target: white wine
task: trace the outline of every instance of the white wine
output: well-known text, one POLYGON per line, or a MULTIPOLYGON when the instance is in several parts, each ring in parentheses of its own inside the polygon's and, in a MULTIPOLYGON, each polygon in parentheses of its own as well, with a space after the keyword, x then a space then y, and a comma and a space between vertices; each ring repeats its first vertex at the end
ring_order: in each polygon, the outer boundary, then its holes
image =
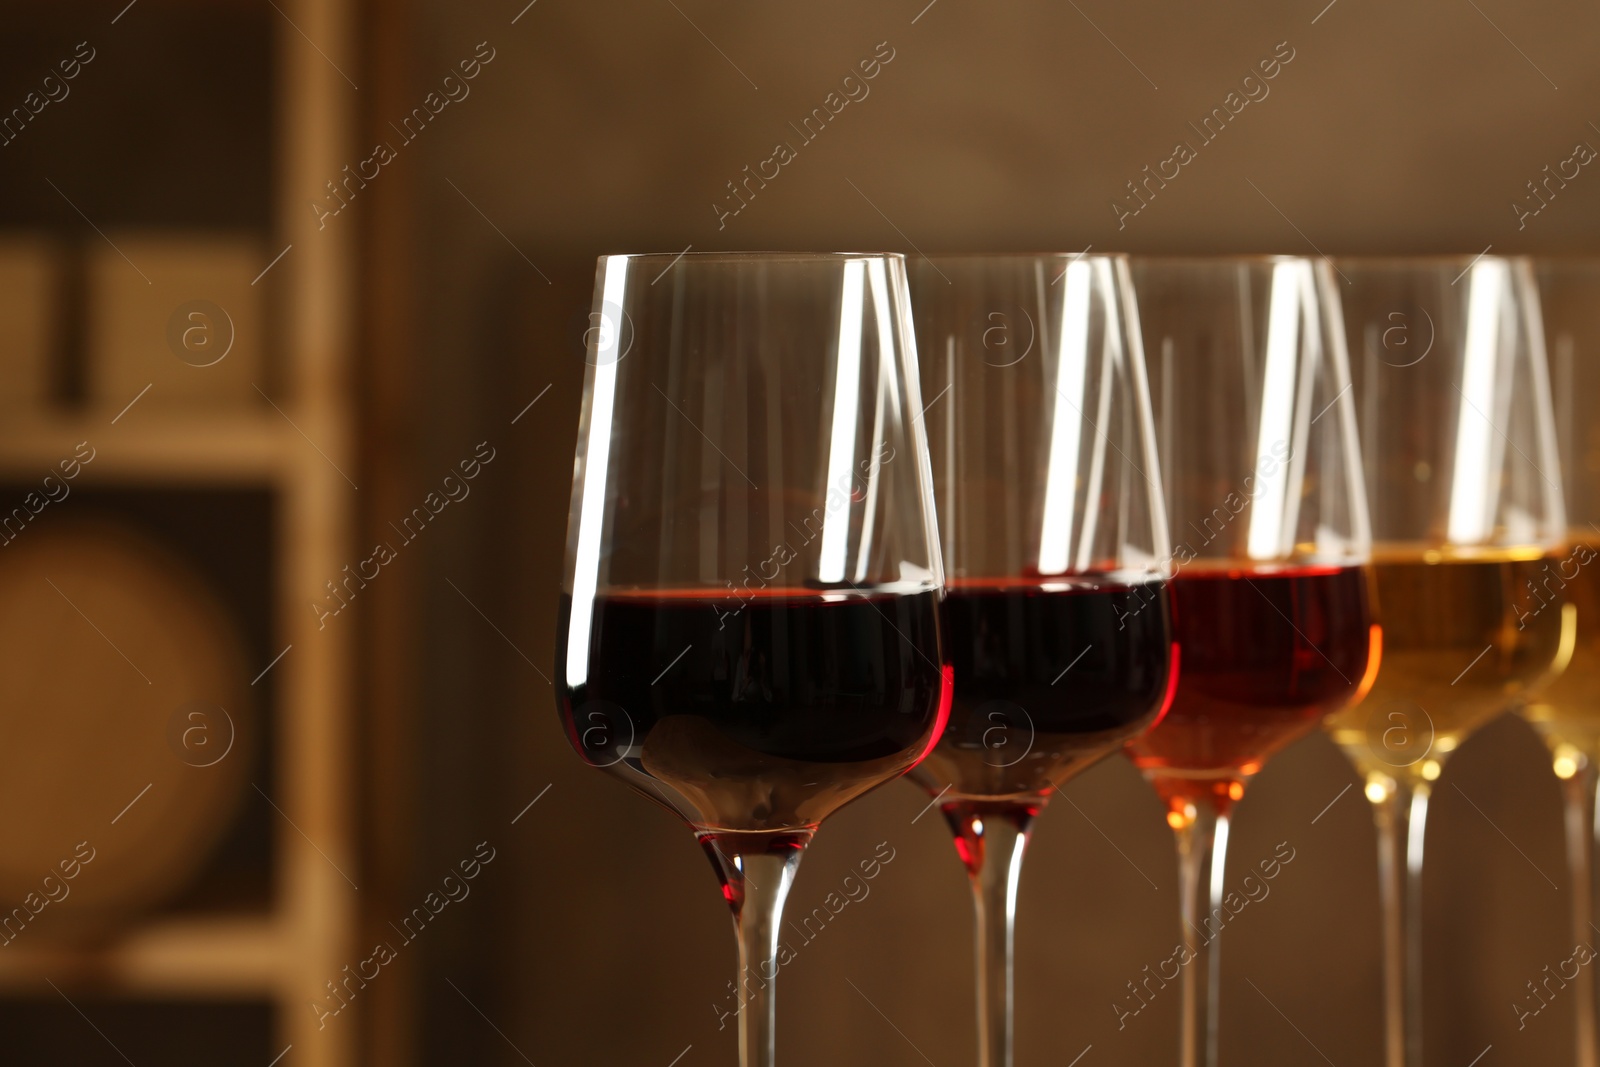
POLYGON ((1437 552, 1419 552, 1407 559, 1398 552, 1375 552, 1374 572, 1383 645, 1377 678, 1366 700, 1331 717, 1326 728, 1362 772, 1431 779, 1438 776, 1440 764, 1469 734, 1499 714, 1519 706, 1559 672, 1570 649, 1571 611, 1565 607, 1572 582, 1554 577, 1566 553, 1548 554, 1537 548, 1453 557, 1437 552))

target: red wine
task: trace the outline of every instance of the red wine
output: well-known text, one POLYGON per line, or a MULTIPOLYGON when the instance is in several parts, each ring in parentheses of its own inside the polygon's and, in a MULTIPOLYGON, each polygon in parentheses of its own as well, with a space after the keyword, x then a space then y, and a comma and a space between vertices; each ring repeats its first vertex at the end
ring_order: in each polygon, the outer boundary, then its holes
POLYGON ((1129 746, 1131 756, 1180 819, 1186 804, 1203 798, 1223 809, 1243 795, 1243 781, 1259 770, 1269 756, 1315 728, 1323 717, 1357 698, 1368 679, 1376 633, 1366 570, 1359 567, 1307 567, 1266 572, 1189 570, 1172 581, 1177 638, 1182 650, 1182 677, 1169 712, 1155 729, 1129 746))
POLYGON ((941 660, 935 591, 903 595, 844 595, 811 591, 762 590, 760 595, 737 597, 690 590, 598 596, 592 603, 586 677, 571 685, 567 668, 572 609, 570 595, 562 599, 557 661, 557 700, 569 740, 587 763, 609 770, 704 831, 783 831, 809 828, 847 801, 905 772, 927 754, 944 725, 949 706, 950 670, 941 660))
POLYGON ((944 641, 954 668, 955 685, 949 724, 934 752, 914 773, 919 782, 961 813, 973 802, 992 810, 996 801, 1010 801, 1036 809, 1054 788, 1150 726, 1169 701, 1177 671, 1168 592, 1163 582, 1128 584, 1078 578, 1054 582, 1033 578, 1022 580, 969 580, 949 585, 941 610, 944 641))

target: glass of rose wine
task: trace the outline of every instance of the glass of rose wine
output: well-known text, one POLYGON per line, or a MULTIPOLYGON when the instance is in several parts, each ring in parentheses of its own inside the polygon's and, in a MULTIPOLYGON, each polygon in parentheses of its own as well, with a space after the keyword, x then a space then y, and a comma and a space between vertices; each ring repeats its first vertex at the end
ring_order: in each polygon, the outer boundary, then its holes
POLYGON ((1215 1067, 1218 1056, 1220 937, 1228 916, 1223 875, 1230 815, 1250 780, 1274 753, 1317 728, 1323 717, 1359 699, 1377 669, 1380 641, 1369 584, 1370 535, 1338 296, 1327 262, 1293 257, 1134 259, 1133 272, 1150 378, 1168 516, 1174 532, 1172 595, 1182 665, 1172 706, 1156 727, 1128 746, 1128 753, 1162 798, 1178 844, 1182 915, 1180 1064, 1215 1067))
MULTIPOLYGON (((1574 944, 1592 944, 1595 917, 1593 873, 1597 767, 1600 763, 1600 422, 1593 405, 1600 392, 1600 259, 1552 258, 1537 263, 1537 280, 1552 386, 1552 401, 1568 531, 1568 552, 1542 569, 1524 609, 1554 610, 1552 593, 1566 597, 1559 609, 1570 616, 1571 646, 1563 673, 1521 709, 1547 743, 1563 793, 1574 944)), ((1598 1067, 1596 986, 1592 967, 1583 967, 1572 977, 1577 1067, 1598 1067)), ((1518 1011, 1542 1011, 1542 1002, 1536 1000, 1518 1011)))
POLYGON ((786 956, 777 939, 781 911, 803 850, 822 820, 842 805, 913 767, 936 742, 948 714, 952 674, 939 640, 938 604, 943 582, 902 256, 895 255, 705 254, 601 257, 597 270, 558 630, 556 699, 568 738, 579 755, 687 821, 712 863, 732 911, 739 944, 738 1023, 742 1067, 772 1067, 775 1053, 773 988, 786 956))
POLYGON ((1010 1067, 1012 1060, 1012 949, 1018 881, 1031 823, 1060 785, 1146 728, 1164 709, 1176 671, 1167 588, 1168 539, 1149 401, 1127 261, 1119 256, 1008 255, 943 257, 913 262, 910 272, 928 412, 925 417, 948 578, 941 614, 945 645, 956 675, 950 722, 939 745, 912 774, 941 807, 970 880, 975 904, 980 1067, 1010 1067))
POLYGON ((1421 893, 1428 799, 1449 757, 1475 729, 1532 697, 1572 653, 1571 617, 1561 588, 1545 581, 1565 557, 1566 523, 1537 295, 1526 260, 1467 256, 1419 259, 1339 260, 1345 323, 1352 353, 1353 396, 1359 420, 1374 541, 1374 573, 1383 622, 1383 663, 1368 700, 1328 720, 1328 730, 1363 775, 1377 825, 1383 926, 1386 1064, 1390 1067, 1422 1067, 1423 1055, 1421 893))

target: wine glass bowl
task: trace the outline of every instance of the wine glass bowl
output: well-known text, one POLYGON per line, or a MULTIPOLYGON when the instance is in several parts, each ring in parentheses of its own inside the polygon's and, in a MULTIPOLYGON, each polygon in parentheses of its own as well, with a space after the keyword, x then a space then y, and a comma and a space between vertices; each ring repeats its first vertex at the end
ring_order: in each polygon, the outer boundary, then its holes
POLYGON ((1328 265, 1288 256, 1230 260, 1135 260, 1135 269, 1172 524, 1182 670, 1176 700, 1159 727, 1130 745, 1130 755, 1181 818, 1193 802, 1229 807, 1269 756, 1316 728, 1323 716, 1359 698, 1375 669, 1378 644, 1365 571, 1370 545, 1336 289, 1328 265))
POLYGON ((570 589, 562 596, 558 694, 569 737, 581 755, 705 830, 792 830, 813 827, 840 804, 907 769, 926 751, 938 727, 944 683, 935 616, 940 565, 923 505, 919 430, 911 423, 915 365, 902 348, 903 269, 897 257, 694 255, 678 261, 658 256, 604 257, 600 263, 589 375, 569 538, 570 589))
POLYGON ((1563 610, 1576 616, 1574 638, 1563 672, 1521 709, 1550 747, 1558 776, 1565 781, 1600 760, 1600 628, 1592 624, 1600 615, 1600 524, 1600 421, 1593 416, 1590 402, 1600 387, 1600 261, 1586 258, 1551 258, 1537 263, 1537 284, 1552 387, 1552 404, 1567 526, 1567 549, 1538 573, 1524 612, 1550 613, 1563 610), (1565 606, 1553 603, 1553 592, 1565 597, 1565 606))
POLYGON ((1165 590, 1167 542, 1144 376, 1126 260, 1112 255, 943 256, 911 265, 916 330, 923 352, 924 395, 931 396, 927 427, 946 561, 945 641, 957 672, 950 721, 941 742, 916 772, 917 781, 947 802, 1044 804, 1055 788, 1147 727, 1164 707, 1172 674, 1169 606, 1165 590))
POLYGON ((1370 699, 1332 720, 1329 732, 1378 790, 1386 777, 1434 781, 1450 753, 1476 728, 1535 693, 1557 659, 1563 643, 1563 611, 1532 595, 1563 554, 1566 531, 1535 285, 1528 262, 1494 257, 1451 257, 1432 260, 1340 260, 1349 282, 1343 293, 1374 534, 1374 567, 1385 626, 1384 664, 1370 699))

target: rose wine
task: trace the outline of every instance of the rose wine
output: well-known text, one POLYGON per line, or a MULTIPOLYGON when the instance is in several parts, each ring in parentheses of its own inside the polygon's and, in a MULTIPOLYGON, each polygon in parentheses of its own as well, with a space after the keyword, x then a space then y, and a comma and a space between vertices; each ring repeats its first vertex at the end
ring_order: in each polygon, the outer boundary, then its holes
POLYGON ((1243 794, 1243 784, 1274 753, 1314 729, 1325 715, 1359 698, 1375 667, 1380 635, 1374 622, 1367 574, 1362 567, 1310 566, 1266 571, 1185 569, 1172 581, 1177 640, 1181 650, 1182 674, 1170 709, 1157 727, 1131 745, 1129 754, 1177 815, 1202 798, 1223 811, 1243 794))
POLYGON ((779 832, 811 828, 843 803, 905 772, 928 753, 949 711, 950 672, 939 657, 936 591, 897 595, 767 589, 745 597, 691 590, 601 594, 591 602, 586 676, 571 679, 567 647, 574 625, 571 598, 562 597, 558 645, 558 703, 569 740, 586 761, 611 772, 705 831, 779 832))
MULTIPOLYGON (((1506 553, 1499 557, 1441 558, 1437 552, 1399 559, 1393 549, 1378 556, 1373 566, 1383 627, 1383 663, 1372 692, 1362 705, 1345 709, 1328 723, 1333 737, 1363 772, 1438 774, 1426 757, 1450 753, 1474 729, 1525 700, 1552 673, 1562 649, 1566 595, 1584 590, 1560 587, 1559 569, 1565 553, 1553 556, 1506 553)), ((1580 583, 1591 578, 1567 564, 1580 583)))
POLYGON ((915 772, 916 780, 949 805, 1015 802, 1039 806, 1054 788, 1148 727, 1166 705, 1176 673, 1168 589, 1163 581, 1135 584, 1075 578, 1063 580, 964 580, 949 584, 941 610, 944 643, 953 666, 955 683, 949 723, 936 749, 915 772))

